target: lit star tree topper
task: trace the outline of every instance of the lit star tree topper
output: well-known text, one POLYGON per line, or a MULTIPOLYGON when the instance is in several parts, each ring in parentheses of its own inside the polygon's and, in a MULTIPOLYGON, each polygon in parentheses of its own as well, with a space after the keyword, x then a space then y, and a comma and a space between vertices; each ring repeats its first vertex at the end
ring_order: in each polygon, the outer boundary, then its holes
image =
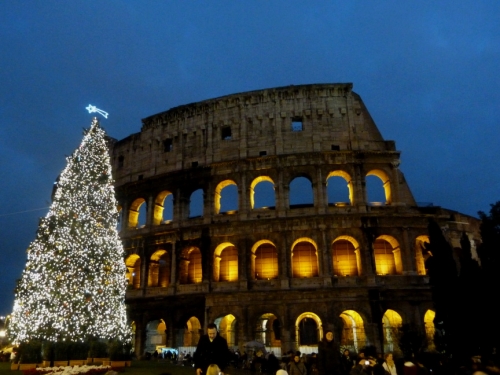
POLYGON ((21 343, 29 340, 82 342, 90 338, 115 339, 127 343, 130 339, 130 331, 127 323, 125 302, 126 282, 123 246, 117 232, 118 211, 112 177, 109 153, 105 132, 94 117, 90 128, 85 131, 81 144, 67 160, 67 165, 60 175, 56 185, 52 204, 46 217, 41 220, 34 240, 27 249, 27 263, 17 286, 9 333, 14 342, 21 343))

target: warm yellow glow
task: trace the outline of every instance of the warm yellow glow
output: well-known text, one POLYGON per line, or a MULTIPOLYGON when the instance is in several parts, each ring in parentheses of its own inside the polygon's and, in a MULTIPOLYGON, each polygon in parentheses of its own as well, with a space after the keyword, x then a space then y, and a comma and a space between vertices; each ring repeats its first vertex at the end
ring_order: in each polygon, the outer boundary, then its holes
POLYGON ((259 280, 274 279, 278 277, 278 256, 277 251, 275 245, 271 242, 267 240, 261 240, 254 244, 252 248, 253 257, 253 271, 255 279, 259 280))
POLYGON ((128 280, 128 284, 132 286, 135 290, 140 288, 140 271, 141 261, 140 257, 136 254, 132 254, 127 258, 125 262, 127 269, 126 276, 128 280))
POLYGON ((399 351, 398 338, 399 330, 402 326, 403 322, 401 317, 395 310, 388 309, 385 313, 382 319, 384 334, 384 348, 385 352, 390 352, 399 351))
POLYGON ((151 257, 149 266, 148 281, 148 286, 153 287, 166 287, 169 285, 170 271, 170 264, 171 264, 169 255, 166 250, 157 250, 151 257))
POLYGON ((236 319, 232 314, 228 314, 221 319, 219 325, 219 333, 222 337, 226 339, 229 347, 235 346, 236 329, 236 319))
POLYGON ((139 220, 139 212, 140 208, 145 201, 145 199, 141 198, 136 198, 138 199, 134 200, 130 207, 129 212, 129 216, 128 227, 131 228, 135 228, 138 226, 139 220))
POLYGON ((300 332, 300 323, 305 319, 312 319, 315 323, 318 331, 317 334, 318 334, 317 341, 321 340, 323 336, 323 329, 322 322, 318 315, 315 314, 311 312, 305 312, 300 315, 296 318, 295 326, 297 342, 296 341, 297 346, 301 344, 302 341, 303 343, 303 338, 301 341, 300 332))
POLYGON ((218 184, 215 190, 214 203, 214 210, 216 214, 220 214, 221 202, 221 193, 224 188, 228 186, 233 185, 237 186, 236 182, 235 182, 231 180, 224 180, 218 184))
POLYGON ((216 281, 238 281, 238 252, 236 248, 233 244, 229 243, 223 243, 217 247, 214 253, 214 272, 216 272, 216 281))
POLYGON ((351 176, 346 172, 341 170, 337 170, 329 173, 326 179, 328 185, 328 179, 331 177, 341 177, 346 181, 349 194, 349 200, 351 205, 355 204, 354 203, 354 201, 353 186, 351 176))
POLYGON ((417 271, 419 275, 426 275, 427 271, 425 267, 425 262, 431 254, 428 252, 425 254, 423 253, 424 249, 424 243, 429 243, 430 241, 428 236, 426 235, 419 235, 415 240, 415 248, 414 248, 416 260, 417 271))
POLYGON ((365 346, 366 339, 363 320, 359 313, 353 310, 345 310, 340 314, 340 318, 341 318, 344 324, 342 332, 341 345, 354 346, 356 351, 364 346, 365 346))
POLYGON ((202 279, 202 262, 201 253, 198 248, 194 247, 189 251, 188 258, 188 283, 201 283, 202 279))
POLYGON ((160 334, 165 334, 165 333, 167 329, 165 322, 162 320, 164 319, 160 319, 160 321, 157 327, 157 332, 160 334))
POLYGON ((355 276, 359 275, 359 244, 355 239, 349 236, 340 236, 333 241, 332 248, 332 253, 333 269, 334 275, 341 276, 355 276))
POLYGON ((382 170, 378 170, 376 169, 368 172, 366 176, 368 176, 372 175, 378 177, 382 182, 385 194, 385 198, 386 200, 385 204, 391 204, 392 202, 392 195, 391 188, 390 179, 386 172, 382 170))
POLYGON ((428 344, 429 348, 430 349, 434 348, 434 340, 435 328, 434 323, 435 313, 434 311, 429 309, 424 316, 424 324, 427 338, 429 345, 428 344))
POLYGON ((273 184, 273 188, 275 185, 275 184, 273 180, 268 176, 259 176, 253 180, 250 186, 250 205, 252 210, 254 207, 254 196, 255 192, 254 190, 257 184, 264 181, 267 181, 273 184))
POLYGON ((400 247, 396 239, 390 236, 384 235, 380 236, 374 241, 373 246, 375 258, 376 272, 379 275, 391 275, 402 274, 402 264, 400 247))
POLYGON ((193 316, 188 320, 186 324, 186 328, 184 332, 184 346, 196 346, 198 343, 200 336, 201 325, 199 319, 193 316))
POLYGON ((301 238, 296 240, 292 246, 292 277, 302 278, 307 277, 318 277, 318 266, 317 247, 315 242, 308 238, 301 238))
POLYGON ((157 196, 155 200, 154 210, 153 217, 153 225, 158 225, 162 223, 163 221, 164 204, 165 200, 168 196, 172 194, 170 191, 161 191, 157 196))

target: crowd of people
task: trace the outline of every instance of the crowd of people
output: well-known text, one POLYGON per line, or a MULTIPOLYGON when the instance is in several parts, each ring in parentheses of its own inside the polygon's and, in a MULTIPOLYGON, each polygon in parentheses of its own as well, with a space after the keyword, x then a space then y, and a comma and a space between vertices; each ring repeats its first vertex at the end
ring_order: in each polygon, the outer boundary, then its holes
MULTIPOLYGON (((295 351, 290 351, 278 359, 272 352, 266 352, 265 347, 250 350, 248 353, 237 350, 229 350, 226 340, 219 335, 215 324, 209 324, 206 335, 201 337, 193 357, 189 357, 189 365, 194 367, 197 375, 224 375, 227 367, 231 374, 244 373, 240 370, 257 375, 395 375, 500 375, 499 359, 495 352, 487 358, 475 356, 457 366, 447 359, 436 353, 418 356, 410 355, 406 357, 400 354, 387 353, 383 354, 377 353, 375 347, 367 347, 353 354, 349 349, 340 350, 339 345, 335 342, 333 332, 326 331, 324 337, 318 344, 318 353, 305 354, 295 351)), ((187 355, 179 352, 178 361, 184 362, 187 355)))

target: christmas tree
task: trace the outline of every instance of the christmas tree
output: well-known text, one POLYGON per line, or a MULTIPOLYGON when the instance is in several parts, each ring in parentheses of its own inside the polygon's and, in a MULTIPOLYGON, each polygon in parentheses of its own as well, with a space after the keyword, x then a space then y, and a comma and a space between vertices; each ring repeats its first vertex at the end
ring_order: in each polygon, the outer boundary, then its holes
POLYGON ((124 343, 128 342, 130 336, 126 318, 125 298, 126 284, 123 246, 117 232, 118 211, 114 191, 109 154, 105 132, 94 117, 90 129, 85 131, 81 144, 67 160, 67 165, 56 183, 53 199, 49 212, 40 222, 35 239, 29 246, 27 264, 17 285, 9 335, 14 342, 21 343, 36 340, 44 342, 83 342, 92 339, 117 340, 124 343))

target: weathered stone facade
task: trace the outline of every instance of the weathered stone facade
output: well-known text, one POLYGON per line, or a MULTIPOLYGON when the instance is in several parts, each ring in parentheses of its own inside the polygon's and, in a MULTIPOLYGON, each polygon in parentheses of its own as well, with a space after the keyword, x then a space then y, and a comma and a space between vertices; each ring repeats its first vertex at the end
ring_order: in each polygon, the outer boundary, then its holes
POLYGON ((276 88, 231 95, 178 107, 144 119, 141 131, 113 144, 112 153, 117 195, 122 211, 121 235, 126 246, 130 285, 127 301, 136 331, 135 346, 138 355, 155 345, 182 347, 195 345, 199 328, 215 320, 230 344, 236 346, 252 340, 263 341, 277 352, 299 348, 305 351, 328 329, 334 330, 336 339, 355 349, 369 343, 381 350, 397 350, 393 333, 405 322, 421 332, 432 331, 432 303, 424 261, 429 255, 421 245, 426 241, 428 219, 433 218, 440 223, 453 246, 460 247, 460 235, 465 231, 473 241, 479 239, 478 222, 474 218, 435 206, 420 207, 415 201, 400 169, 400 153, 393 142, 384 140, 359 96, 351 91, 352 84, 318 84, 276 88), (369 202, 366 176, 376 176, 385 197, 384 202, 369 202), (258 206, 258 186, 261 182, 274 188, 274 205, 258 206), (295 180, 302 177, 309 181, 312 201, 294 205, 294 197, 308 193, 293 186, 295 180), (192 193, 200 189, 203 193, 203 214, 190 216, 192 193), (340 179, 347 194, 341 202, 332 200, 327 187, 340 179), (234 187, 236 208, 224 211, 223 202, 226 187, 234 187), (170 217, 165 217, 167 197, 173 197, 170 217), (159 326, 157 339, 150 337, 159 326))

